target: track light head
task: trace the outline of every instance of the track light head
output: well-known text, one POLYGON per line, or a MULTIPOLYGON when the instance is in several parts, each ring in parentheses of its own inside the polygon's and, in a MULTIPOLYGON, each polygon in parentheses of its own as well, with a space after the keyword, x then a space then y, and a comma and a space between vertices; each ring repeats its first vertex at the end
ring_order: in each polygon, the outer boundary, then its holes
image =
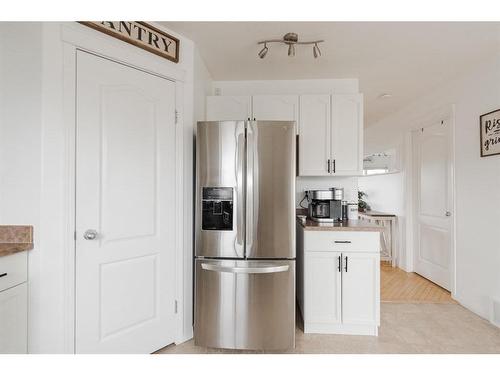
POLYGON ((317 44, 316 43, 313 47, 313 54, 314 58, 319 58, 317 57, 321 56, 321 52, 317 44))
POLYGON ((262 60, 265 57, 268 51, 268 48, 266 43, 265 43, 263 48, 258 54, 258 55, 262 60))

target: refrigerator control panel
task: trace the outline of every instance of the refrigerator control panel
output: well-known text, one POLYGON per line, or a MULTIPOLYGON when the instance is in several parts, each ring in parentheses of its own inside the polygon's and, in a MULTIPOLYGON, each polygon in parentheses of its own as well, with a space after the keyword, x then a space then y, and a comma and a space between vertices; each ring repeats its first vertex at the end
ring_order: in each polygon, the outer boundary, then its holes
POLYGON ((233 188, 229 187, 202 187, 202 230, 218 230, 233 231, 233 188))

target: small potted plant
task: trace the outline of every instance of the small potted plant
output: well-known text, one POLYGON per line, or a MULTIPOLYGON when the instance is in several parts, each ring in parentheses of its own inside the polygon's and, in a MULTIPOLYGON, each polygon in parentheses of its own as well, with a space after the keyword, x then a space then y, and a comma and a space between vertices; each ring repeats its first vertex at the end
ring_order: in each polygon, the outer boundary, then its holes
POLYGON ((364 212, 370 210, 370 206, 368 204, 364 199, 364 197, 368 197, 366 193, 362 191, 358 191, 358 211, 360 212, 364 212))

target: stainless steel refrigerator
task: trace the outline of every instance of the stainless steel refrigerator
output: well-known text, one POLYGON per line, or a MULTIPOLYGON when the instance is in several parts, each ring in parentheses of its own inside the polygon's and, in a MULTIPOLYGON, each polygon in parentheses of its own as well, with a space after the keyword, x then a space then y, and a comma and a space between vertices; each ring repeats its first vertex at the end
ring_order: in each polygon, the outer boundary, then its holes
POLYGON ((295 219, 296 131, 294 122, 276 121, 222 121, 218 122, 198 122, 197 127, 196 150, 195 278, 195 309, 194 336, 196 345, 219 348, 269 350, 282 350, 294 347, 295 335, 295 219))

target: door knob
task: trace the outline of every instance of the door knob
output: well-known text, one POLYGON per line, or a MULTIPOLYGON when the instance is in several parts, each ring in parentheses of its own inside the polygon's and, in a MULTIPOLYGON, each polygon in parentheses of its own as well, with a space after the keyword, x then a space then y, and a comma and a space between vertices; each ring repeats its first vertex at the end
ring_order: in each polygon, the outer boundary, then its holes
POLYGON ((85 240, 94 240, 96 239, 98 234, 96 230, 90 229, 85 231, 83 236, 85 240))
POLYGON ((451 212, 450 211, 446 211, 445 216, 449 217, 450 215, 451 217, 451 212))

